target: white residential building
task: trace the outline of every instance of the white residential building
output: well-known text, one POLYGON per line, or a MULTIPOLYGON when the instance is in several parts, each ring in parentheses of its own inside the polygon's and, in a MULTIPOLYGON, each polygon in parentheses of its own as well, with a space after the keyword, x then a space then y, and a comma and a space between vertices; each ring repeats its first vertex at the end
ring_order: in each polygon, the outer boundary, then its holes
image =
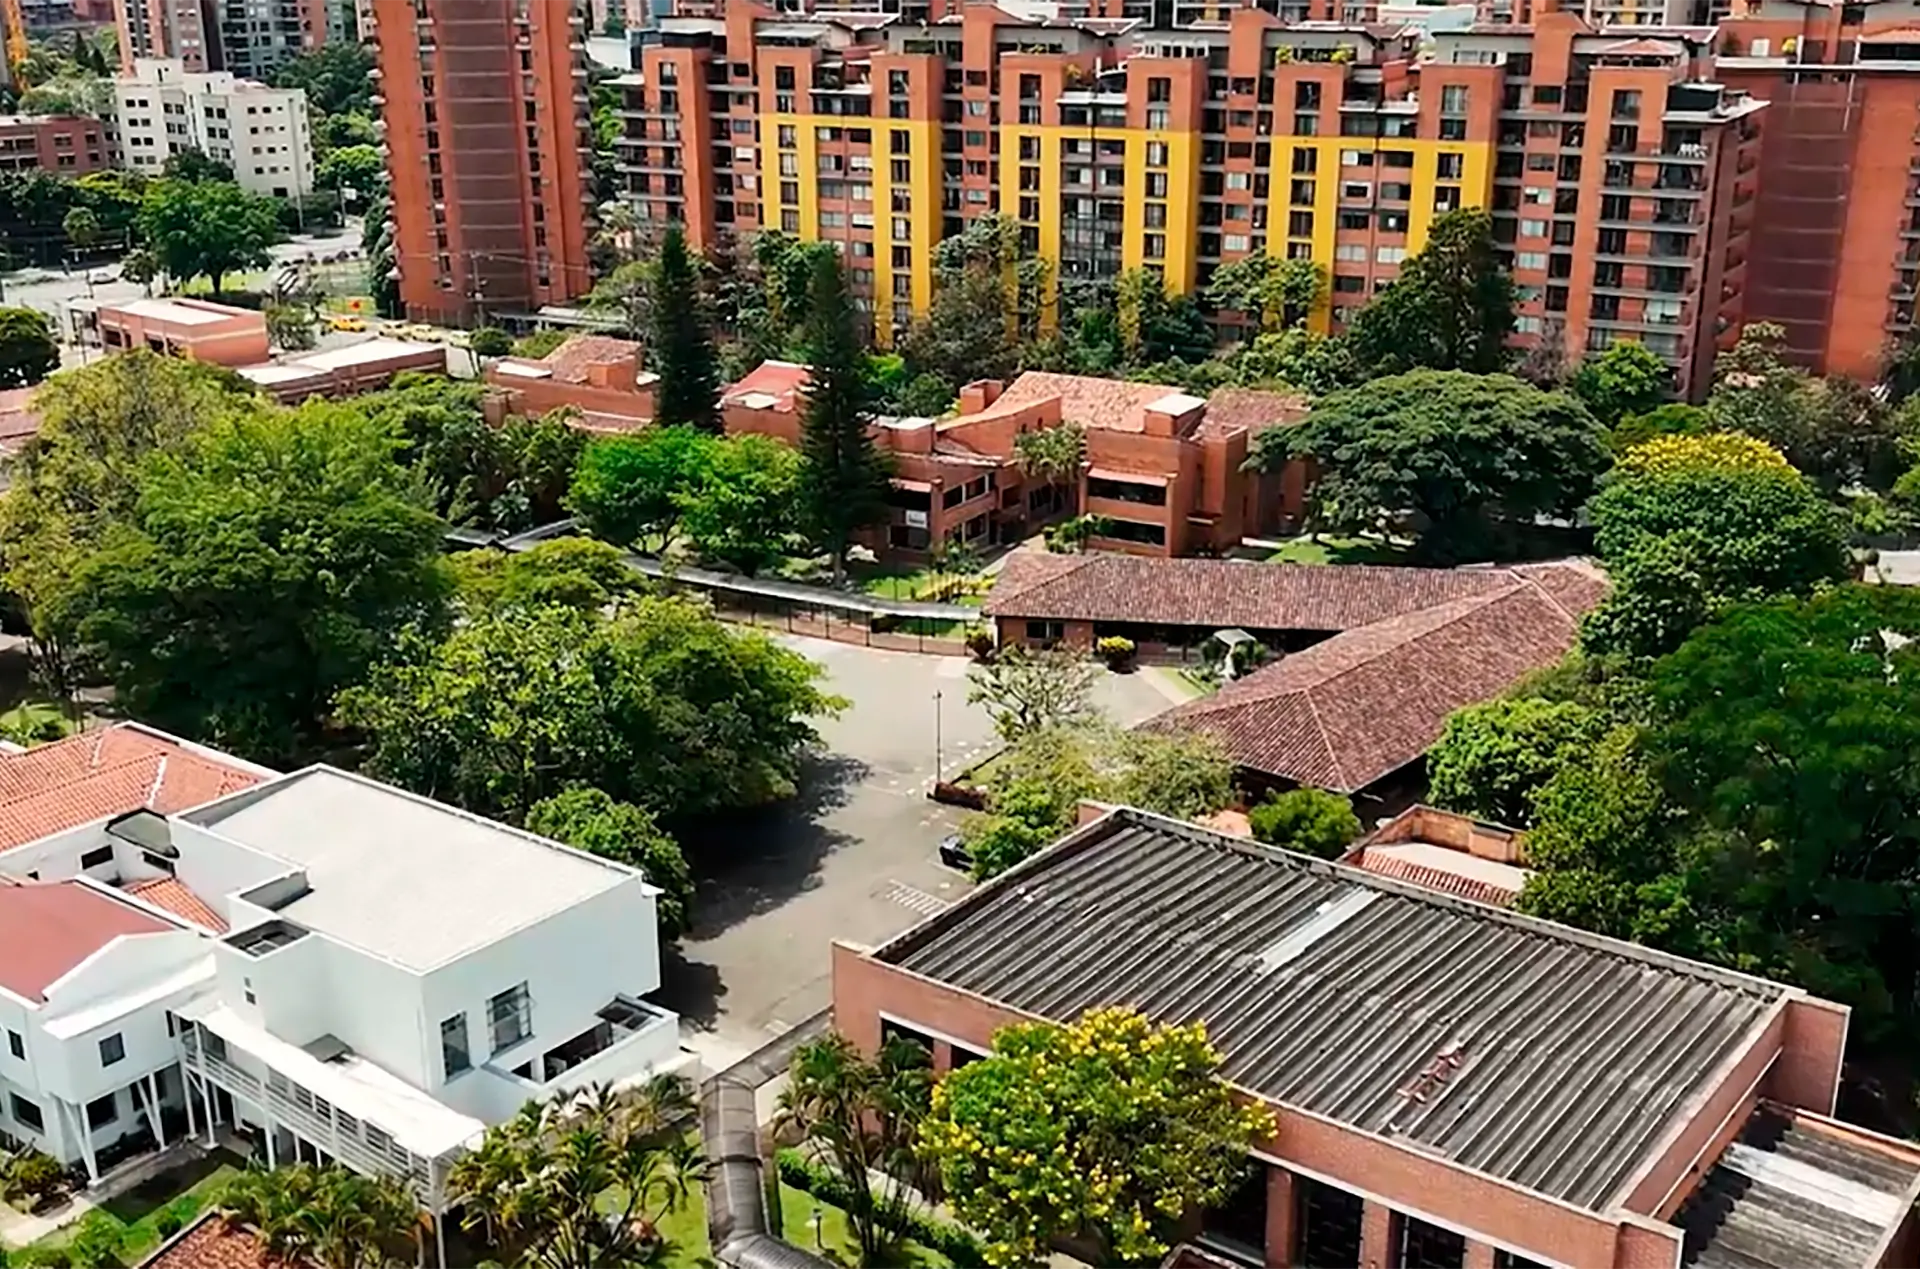
MULTIPOLYGON (((485 1130, 532 1100, 606 1081, 621 1084, 693 1065, 679 1046, 677 1017, 644 1000, 659 984, 655 889, 630 869, 328 766, 277 777, 237 765, 226 777, 208 772, 209 751, 179 750, 127 774, 120 753, 89 760, 87 736, 0 760, 0 875, 0 949, 0 1131, 99 1173, 98 1153, 124 1135, 237 1132, 269 1163, 323 1158, 408 1179, 429 1212, 444 1210, 446 1169, 485 1130), (119 789, 135 806, 7 848, 20 823, 96 812, 119 789), (221 783, 238 786, 191 810, 170 807, 221 783), (70 781, 51 808, 42 789, 50 768, 70 781), (43 768, 22 780, 9 767, 34 760, 43 768), (65 766, 43 756, 66 748, 65 766)), ((151 750, 181 742, 141 729, 118 747, 151 750)))
POLYGON ((290 197, 313 193, 315 164, 305 91, 274 88, 224 72, 190 72, 179 59, 135 59, 133 73, 114 80, 116 144, 123 164, 135 171, 157 176, 170 156, 182 150, 197 150, 232 167, 237 184, 256 194, 290 197))

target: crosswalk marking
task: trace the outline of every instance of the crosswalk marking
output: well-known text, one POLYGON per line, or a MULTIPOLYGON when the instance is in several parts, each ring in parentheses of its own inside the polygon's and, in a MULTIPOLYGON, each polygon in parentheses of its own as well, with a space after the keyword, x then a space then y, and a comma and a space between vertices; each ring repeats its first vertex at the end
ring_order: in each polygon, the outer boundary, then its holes
POLYGON ((898 881, 889 880, 885 892, 885 898, 920 914, 931 916, 945 909, 947 902, 936 895, 898 881))

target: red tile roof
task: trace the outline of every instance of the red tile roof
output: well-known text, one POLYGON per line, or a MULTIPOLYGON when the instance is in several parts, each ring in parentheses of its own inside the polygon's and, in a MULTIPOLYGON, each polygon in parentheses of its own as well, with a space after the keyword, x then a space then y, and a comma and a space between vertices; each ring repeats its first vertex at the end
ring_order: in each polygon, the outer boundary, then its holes
POLYGON ((0 755, 0 852, 69 829, 143 807, 165 814, 187 809, 261 782, 269 772, 128 722, 13 754, 0 755))
POLYGON ((100 892, 77 880, 0 886, 0 986, 30 1001, 44 1000, 46 988, 119 936, 167 932, 179 927, 100 892))
POLYGON ((1303 421, 1311 409, 1310 399, 1302 395, 1241 388, 1219 388, 1208 396, 1206 414, 1196 436, 1224 435, 1242 428, 1254 436, 1273 426, 1289 426, 1303 421))
POLYGON ((790 413, 800 408, 800 394, 809 381, 809 368, 802 364, 773 360, 762 363, 742 379, 724 389, 721 395, 721 405, 740 405, 739 396, 755 393, 765 394, 775 399, 772 406, 760 406, 790 413))
POLYGON ((1511 907, 1518 892, 1483 880, 1420 864, 1384 853, 1364 851, 1343 861, 1376 874, 1404 880, 1429 889, 1497 907, 1511 907))
POLYGON ((588 367, 600 365, 618 365, 636 362, 642 351, 641 345, 635 342, 602 335, 576 335, 563 342, 538 363, 550 369, 553 381, 578 384, 588 382, 588 367))
POLYGON ((1181 389, 1169 386, 1087 376, 1030 371, 1020 375, 995 402, 996 407, 1031 404, 1054 397, 1061 399, 1061 420, 1087 428, 1141 433, 1145 429, 1144 408, 1170 395, 1184 395, 1181 389))
POLYGON ((132 883, 124 887, 125 892, 176 916, 222 934, 228 931, 228 923, 192 889, 173 877, 158 877, 132 883))
POLYGON ((1252 563, 1190 558, 1163 558, 1096 552, 1066 556, 1024 551, 1009 556, 982 608, 991 617, 1126 622, 1221 629, 1342 631, 1461 598, 1504 591, 1516 584, 1512 571, 1497 569, 1447 570, 1384 566, 1318 566, 1252 563))
POLYGON ((1437 738, 1452 710, 1496 696, 1525 675, 1556 662, 1573 646, 1579 617, 1604 588, 1589 565, 1570 563, 1528 570, 1486 570, 1495 588, 1345 631, 1232 683, 1213 696, 1175 707, 1144 726, 1192 730, 1219 738, 1237 765, 1270 777, 1343 792, 1358 791, 1419 758, 1437 738), (1587 585, 1575 586, 1574 575, 1585 575, 1587 585), (1587 602, 1566 602, 1577 591, 1587 602))
POLYGON ((226 1221, 218 1213, 210 1211, 172 1237, 137 1265, 135 1269, 307 1269, 310 1263, 303 1258, 290 1261, 269 1255, 256 1235, 249 1229, 226 1221))

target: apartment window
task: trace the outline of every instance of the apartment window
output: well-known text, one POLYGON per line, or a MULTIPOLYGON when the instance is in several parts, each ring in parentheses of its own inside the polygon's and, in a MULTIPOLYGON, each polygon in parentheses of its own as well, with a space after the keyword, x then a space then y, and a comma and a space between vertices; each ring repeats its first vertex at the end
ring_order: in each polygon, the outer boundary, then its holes
POLYGON ((1226 189, 1233 191, 1244 191, 1250 187, 1250 174, 1243 172, 1227 172, 1226 177, 1226 189))
POLYGON ((1381 246, 1376 249, 1375 258, 1377 264, 1398 264, 1404 261, 1408 253, 1406 248, 1394 246, 1381 246))
POLYGON ((494 997, 489 1003, 489 1027, 493 1052, 497 1053, 523 1041, 531 1036, 530 997, 527 983, 522 983, 494 997))
POLYGON ((1146 125, 1149 130, 1156 131, 1163 131, 1168 129, 1170 125, 1170 111, 1163 107, 1148 107, 1146 111, 1146 125))
POLYGON ((1441 89, 1440 111, 1446 114, 1465 114, 1469 107, 1469 88, 1464 85, 1445 85, 1441 89))
POLYGON ((1168 159, 1168 147, 1165 142, 1147 142, 1146 149, 1146 164, 1151 167, 1163 167, 1167 165, 1168 159))
POLYGON ((113 863, 113 850, 110 845, 100 847, 82 854, 79 861, 80 868, 84 870, 98 867, 113 863))
POLYGON ((1519 222, 1519 235, 1525 237, 1544 237, 1547 232, 1547 221, 1522 218, 1519 222))
POLYGON ((117 1098, 115 1094, 109 1094, 88 1103, 85 1108, 86 1120, 90 1131, 98 1131, 115 1122, 118 1116, 117 1098))
POLYGON ((1312 212, 1304 211, 1294 211, 1289 214, 1288 234, 1294 237, 1310 237, 1314 231, 1314 217, 1312 212))
POLYGON ((445 1078, 450 1079, 471 1069, 471 1055, 468 1035, 467 1016, 465 1011, 442 1020, 440 1031, 445 1078))
POLYGON ((115 1033, 101 1039, 98 1043, 98 1048, 101 1065, 104 1067, 113 1065, 123 1060, 125 1056, 124 1042, 121 1034, 115 1033))
POLYGON ((1026 639, 1031 642, 1042 643, 1056 643, 1064 638, 1064 621, 1027 620, 1026 625, 1026 639))
POLYGON ((1251 249, 1251 241, 1248 235, 1225 234, 1222 239, 1223 247, 1227 252, 1245 252, 1251 249))
POLYGON ((1145 223, 1148 228, 1157 229, 1164 228, 1167 223, 1167 206, 1162 203, 1146 203, 1145 208, 1145 223))
POLYGON ((1167 198, 1169 184, 1168 177, 1165 173, 1148 173, 1146 177, 1146 195, 1150 198, 1167 198))
POLYGON ((1635 119, 1639 117, 1641 106, 1641 93, 1637 90, 1616 90, 1613 94, 1612 117, 1616 119, 1635 119))
POLYGON ((1165 258, 1165 235, 1151 233, 1144 236, 1144 253, 1147 258, 1154 259, 1165 258))
POLYGON ((1520 252, 1515 254, 1514 263, 1516 268, 1528 270, 1544 270, 1547 266, 1547 254, 1538 252, 1520 252))
POLYGON ((15 1094, 9 1094, 10 1113, 15 1121, 37 1133, 44 1132, 44 1118, 39 1106, 15 1094))
POLYGON ((896 155, 911 155, 911 134, 903 130, 895 130, 890 132, 890 153, 896 155))
POLYGON ((1292 153, 1291 171, 1295 174, 1313 174, 1317 167, 1317 150, 1303 147, 1295 149, 1292 153))
POLYGON ((1343 262, 1365 262, 1368 258, 1368 250, 1364 244, 1340 244, 1335 247, 1335 260, 1343 262))
POLYGON ((1459 180, 1463 178, 1464 158, 1459 154, 1442 153, 1437 157, 1436 174, 1438 180, 1459 180))
POLYGON ((25 1061, 24 1040, 20 1033, 9 1029, 7 1034, 9 1051, 15 1059, 25 1061))

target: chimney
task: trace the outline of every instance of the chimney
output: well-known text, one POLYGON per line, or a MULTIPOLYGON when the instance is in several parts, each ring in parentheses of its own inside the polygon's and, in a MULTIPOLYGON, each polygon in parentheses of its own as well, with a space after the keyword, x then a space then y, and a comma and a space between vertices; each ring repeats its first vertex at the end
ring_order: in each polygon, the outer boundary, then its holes
POLYGON ((959 394, 959 412, 962 416, 981 412, 996 402, 1004 390, 1004 385, 998 380, 984 379, 971 382, 962 387, 959 394))

